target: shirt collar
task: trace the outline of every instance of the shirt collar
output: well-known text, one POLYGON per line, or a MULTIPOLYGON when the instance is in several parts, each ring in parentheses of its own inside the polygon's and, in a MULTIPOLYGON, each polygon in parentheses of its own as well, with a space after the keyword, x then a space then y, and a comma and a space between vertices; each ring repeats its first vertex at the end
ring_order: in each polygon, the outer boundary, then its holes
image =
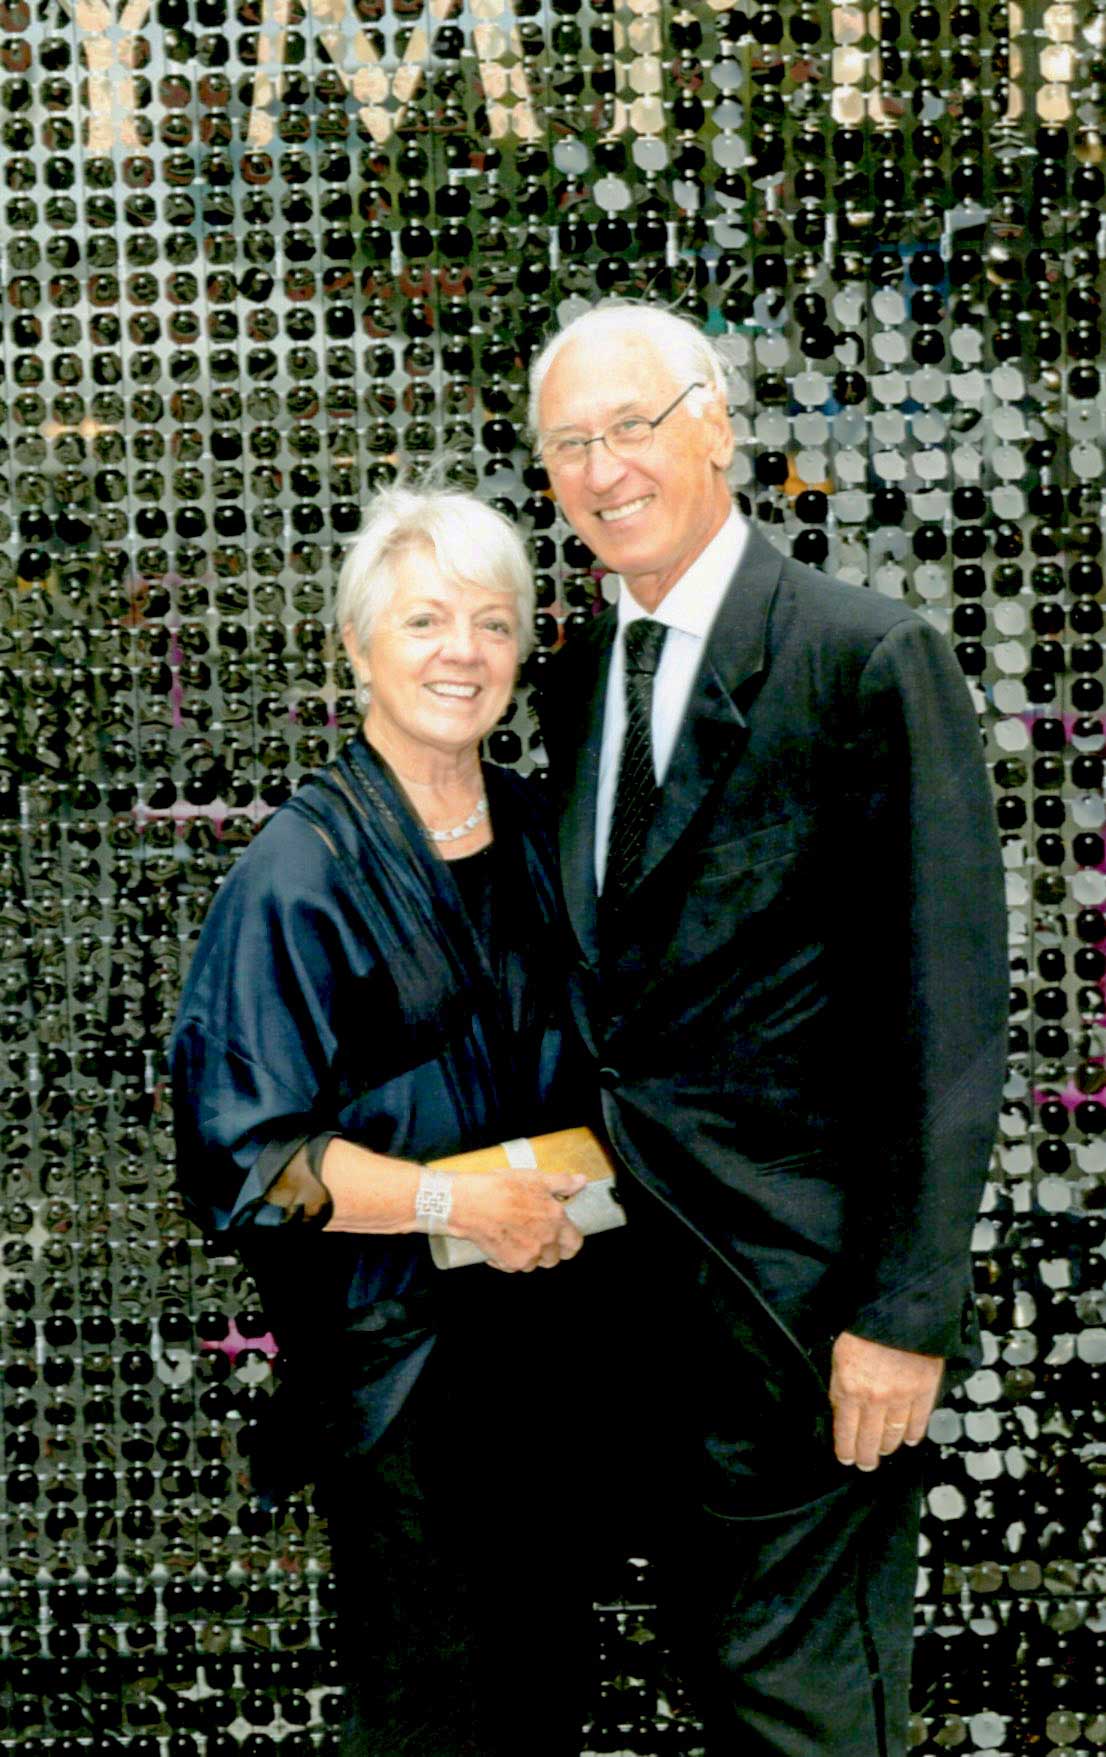
MULTIPOLYGON (((706 638, 745 548, 749 525, 734 506, 726 521, 707 546, 664 597, 653 614, 655 620, 701 640, 706 638)), ((636 602, 620 575, 617 613, 619 633, 632 621, 650 614, 636 602)))

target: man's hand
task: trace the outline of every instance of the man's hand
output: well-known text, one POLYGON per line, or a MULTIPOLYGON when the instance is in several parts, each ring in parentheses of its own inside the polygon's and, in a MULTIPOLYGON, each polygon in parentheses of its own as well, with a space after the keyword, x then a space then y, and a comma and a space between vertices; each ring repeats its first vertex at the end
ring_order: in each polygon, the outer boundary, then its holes
POLYGON ((943 1359, 899 1349, 844 1332, 834 1343, 829 1397, 833 1408, 835 1453, 840 1462, 868 1472, 877 1468, 880 1458, 890 1455, 903 1443, 914 1446, 923 1439, 938 1393, 944 1366, 943 1359))
POLYGON ((486 1173, 456 1173, 454 1180, 454 1197, 449 1231, 475 1242, 494 1268, 513 1273, 553 1267, 577 1254, 583 1242, 580 1233, 566 1213, 564 1203, 583 1188, 587 1180, 583 1174, 562 1174, 528 1169, 486 1173))

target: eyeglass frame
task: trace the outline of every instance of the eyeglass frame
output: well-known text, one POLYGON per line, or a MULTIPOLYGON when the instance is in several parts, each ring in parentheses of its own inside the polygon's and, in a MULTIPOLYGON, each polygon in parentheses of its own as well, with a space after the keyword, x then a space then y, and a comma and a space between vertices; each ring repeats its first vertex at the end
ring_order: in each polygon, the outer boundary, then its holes
MULTIPOLYGON (((693 381, 653 420, 640 416, 622 416, 605 430, 587 439, 582 438, 574 441, 580 448, 578 455, 581 461, 579 468, 586 467, 588 447, 601 443, 610 456, 617 458, 635 455, 637 451, 646 449, 656 430, 693 390, 707 388, 704 381, 693 381), (611 447, 607 435, 622 422, 628 420, 639 421, 651 431, 641 447, 632 447, 629 454, 620 454, 611 447)), ((535 448, 537 457, 548 472, 551 464, 545 454, 545 441, 535 448)))

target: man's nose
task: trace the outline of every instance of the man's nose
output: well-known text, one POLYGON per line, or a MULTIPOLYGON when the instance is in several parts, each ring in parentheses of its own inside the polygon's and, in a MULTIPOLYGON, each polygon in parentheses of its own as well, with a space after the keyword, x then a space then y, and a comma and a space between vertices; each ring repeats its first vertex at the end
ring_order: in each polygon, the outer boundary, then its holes
POLYGON ((618 480, 625 470, 626 466, 624 461, 613 454, 601 438, 597 438, 588 446, 585 456, 585 466, 588 484, 594 491, 600 491, 618 480))

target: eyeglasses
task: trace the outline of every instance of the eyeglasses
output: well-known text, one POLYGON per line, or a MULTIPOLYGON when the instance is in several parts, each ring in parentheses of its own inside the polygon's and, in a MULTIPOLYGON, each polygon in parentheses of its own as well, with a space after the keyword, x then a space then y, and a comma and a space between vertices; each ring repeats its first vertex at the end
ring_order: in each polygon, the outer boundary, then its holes
POLYGON ((547 470, 563 475, 578 472, 584 468, 589 447, 600 443, 615 458, 630 458, 642 452, 649 446, 655 431, 693 390, 706 388, 700 380, 688 385, 658 416, 651 420, 635 415, 620 418, 605 431, 590 438, 557 434, 541 442, 537 453, 547 470))

